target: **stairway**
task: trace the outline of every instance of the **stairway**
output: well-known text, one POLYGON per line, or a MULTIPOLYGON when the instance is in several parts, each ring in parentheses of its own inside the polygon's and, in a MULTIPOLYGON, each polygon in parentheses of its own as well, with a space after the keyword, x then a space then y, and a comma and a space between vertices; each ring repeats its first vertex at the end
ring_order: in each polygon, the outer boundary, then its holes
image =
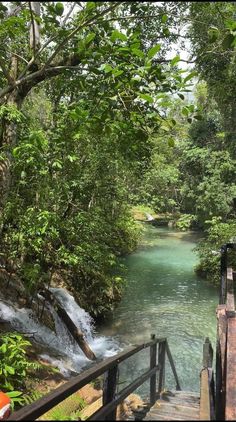
POLYGON ((190 392, 182 391, 167 391, 161 394, 161 398, 157 400, 147 413, 143 420, 143 421, 147 421, 172 420, 200 420, 200 397, 199 393, 190 392))

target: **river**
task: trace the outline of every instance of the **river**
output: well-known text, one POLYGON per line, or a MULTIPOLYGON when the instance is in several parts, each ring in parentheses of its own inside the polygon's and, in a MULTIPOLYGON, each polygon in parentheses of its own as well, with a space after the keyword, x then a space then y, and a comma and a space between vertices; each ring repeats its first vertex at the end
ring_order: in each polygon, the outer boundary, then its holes
MULTIPOLYGON (((127 283, 123 297, 111 320, 97 329, 100 334, 112 337, 124 347, 131 344, 141 343, 149 340, 152 333, 159 337, 167 337, 174 360, 182 389, 192 391, 199 391, 199 377, 202 361, 202 348, 205 337, 209 337, 215 347, 216 329, 216 319, 215 312, 218 301, 218 289, 195 274, 194 267, 197 263, 197 255, 193 250, 199 238, 198 234, 190 232, 180 232, 167 228, 159 228, 149 225, 144 225, 144 233, 139 247, 134 253, 123 259, 123 263, 127 269, 126 277, 127 283)), ((149 363, 149 351, 142 351, 122 364, 119 377, 120 389, 133 380, 147 368, 149 363)), ((166 379, 166 387, 171 389, 175 386, 169 368, 167 368, 166 379)), ((146 397, 148 390, 147 382, 136 391, 146 397)))

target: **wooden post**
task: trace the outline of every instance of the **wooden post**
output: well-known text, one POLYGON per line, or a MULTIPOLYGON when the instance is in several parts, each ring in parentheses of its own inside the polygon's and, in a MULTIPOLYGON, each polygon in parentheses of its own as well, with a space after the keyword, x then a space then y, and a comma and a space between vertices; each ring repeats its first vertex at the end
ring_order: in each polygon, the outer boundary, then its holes
POLYGON ((159 379, 158 388, 158 392, 159 394, 163 391, 165 382, 165 359, 166 345, 166 341, 164 341, 159 343, 158 352, 158 364, 160 368, 159 379))
MULTIPOLYGON (((150 377, 150 402, 151 406, 154 405, 154 404, 156 400, 156 383, 157 379, 156 372, 154 375, 150 377)), ((157 350, 157 345, 156 343, 150 346, 150 370, 152 369, 156 366, 157 350)), ((155 336, 153 333, 151 336, 151 340, 155 340, 155 336)))
POLYGON ((205 342, 203 346, 203 368, 210 368, 212 367, 213 355, 213 351, 211 343, 208 337, 206 337, 205 342))
POLYGON ((227 268, 227 245, 222 245, 221 250, 221 257, 220 266, 221 278, 220 287, 219 304, 224 304, 226 300, 226 286, 227 268))
MULTIPOLYGON (((109 403, 115 398, 116 392, 117 381, 118 371, 118 365, 116 365, 110 369, 106 372, 105 377, 103 391, 103 406, 109 403)), ((116 420, 116 409, 114 409, 110 414, 105 417, 105 420, 111 421, 116 420)))
POLYGON ((226 305, 218 305, 216 313, 217 313, 217 333, 216 356, 216 401, 216 420, 224 420, 225 411, 226 389, 226 360, 227 338, 227 324, 226 305))

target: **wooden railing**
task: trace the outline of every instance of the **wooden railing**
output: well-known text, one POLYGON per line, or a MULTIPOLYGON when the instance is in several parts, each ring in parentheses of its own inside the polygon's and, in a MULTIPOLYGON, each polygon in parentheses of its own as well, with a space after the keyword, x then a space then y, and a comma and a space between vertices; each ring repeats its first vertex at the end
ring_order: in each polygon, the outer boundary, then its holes
POLYGON ((236 386, 235 382, 236 374, 236 367, 235 363, 236 357, 236 318, 234 294, 234 271, 229 267, 228 256, 228 250, 236 250, 236 243, 227 243, 221 247, 221 266, 220 285, 219 304, 217 310, 217 333, 216 356, 216 420, 235 420, 236 414, 236 386))
POLYGON ((105 373, 105 380, 103 390, 103 406, 91 416, 88 420, 116 420, 116 410, 118 405, 130 394, 146 381, 150 378, 150 406, 154 404, 158 395, 164 389, 165 379, 165 357, 167 356, 175 379, 177 391, 181 389, 172 356, 170 352, 169 346, 166 338, 156 338, 152 335, 151 341, 140 345, 131 347, 113 357, 109 358, 104 361, 94 365, 90 369, 86 370, 81 374, 73 378, 68 382, 31 404, 26 406, 12 414, 8 419, 16 421, 25 420, 35 420, 55 406, 96 378, 105 373), (150 365, 149 370, 135 380, 117 394, 116 393, 118 374, 119 368, 119 364, 140 351, 150 348, 150 365), (157 373, 159 374, 158 381, 158 389, 157 386, 157 373))
POLYGON ((221 246, 221 267, 220 272, 221 270, 220 279, 220 289, 219 300, 219 304, 226 304, 227 298, 227 270, 229 266, 228 265, 228 250, 236 250, 236 243, 227 243, 221 246))
POLYGON ((212 368, 213 356, 213 349, 211 343, 207 337, 203 346, 203 368, 200 375, 200 420, 215 420, 215 401, 214 380, 214 373, 212 368))

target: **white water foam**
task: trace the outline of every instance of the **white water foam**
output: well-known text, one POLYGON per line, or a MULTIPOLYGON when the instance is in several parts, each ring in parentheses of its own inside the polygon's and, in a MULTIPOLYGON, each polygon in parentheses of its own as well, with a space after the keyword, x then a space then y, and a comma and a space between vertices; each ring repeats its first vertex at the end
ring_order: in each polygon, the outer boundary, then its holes
MULTIPOLYGON (((100 336, 96 336, 95 329, 95 325, 93 320, 89 313, 87 312, 77 304, 73 296, 66 291, 65 289, 61 288, 50 288, 50 290, 68 314, 74 323, 82 332, 86 340, 91 348, 95 354, 97 358, 108 357, 115 355, 120 349, 114 339, 108 337, 100 336)), ((58 329, 61 330, 62 326, 61 320, 58 329)))
MULTIPOLYGON (((79 372, 90 363, 90 362, 83 353, 63 322, 59 318, 53 307, 49 304, 46 304, 53 317, 55 324, 56 333, 45 326, 34 316, 32 310, 25 308, 18 308, 0 300, 0 320, 5 321, 10 323, 12 327, 22 333, 31 334, 36 342, 47 349, 47 354, 42 353, 41 357, 58 367, 62 373, 66 374, 70 370, 79 372)), ((51 291, 64 308, 78 328, 80 328, 94 353, 98 359, 101 359, 115 355, 121 349, 116 341, 112 337, 98 336, 95 333, 94 323, 90 315, 76 303, 73 297, 65 289, 59 288, 52 288, 51 291)))

